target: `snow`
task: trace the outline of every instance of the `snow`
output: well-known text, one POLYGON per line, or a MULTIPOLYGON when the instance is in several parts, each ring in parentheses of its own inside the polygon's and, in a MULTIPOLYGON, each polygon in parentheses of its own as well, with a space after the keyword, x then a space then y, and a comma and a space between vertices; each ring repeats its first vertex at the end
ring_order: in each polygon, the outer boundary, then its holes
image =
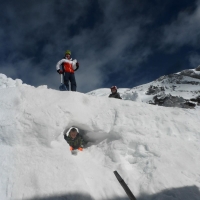
POLYGON ((102 200, 110 199, 115 200, 128 198, 112 171, 117 170, 129 187, 137 199, 186 200, 190 199, 199 200, 200 194, 200 130, 199 132, 200 108, 193 109, 167 108, 129 100, 110 99, 105 96, 93 96, 76 92, 64 92, 53 90, 43 86, 37 88, 23 84, 22 81, 9 79, 5 76, 0 74, 0 86, 0 107, 0 200, 39 199, 88 199, 102 200), (89 146, 76 156, 72 156, 68 146, 63 136, 71 126, 76 126, 85 139, 89 142, 89 146))
MULTIPOLYGON (((129 100, 139 102, 144 102, 148 103, 152 100, 155 95, 148 95, 146 94, 150 86, 162 87, 164 88, 164 92, 167 96, 167 94, 171 94, 173 96, 180 96, 188 100, 192 98, 194 98, 200 95, 200 80, 198 79, 186 76, 181 76, 183 77, 179 80, 180 77, 175 77, 177 76, 169 78, 164 76, 156 80, 149 83, 145 84, 132 88, 119 88, 118 91, 120 94, 123 100, 129 100)), ((104 89, 98 89, 87 93, 88 95, 95 96, 101 96, 108 97, 110 93, 110 89, 106 88, 102 88, 104 89)))
POLYGON ((7 78, 7 76, 3 74, 0 74, 0 88, 14 87, 22 85, 22 80, 18 79, 14 80, 10 78, 7 78))

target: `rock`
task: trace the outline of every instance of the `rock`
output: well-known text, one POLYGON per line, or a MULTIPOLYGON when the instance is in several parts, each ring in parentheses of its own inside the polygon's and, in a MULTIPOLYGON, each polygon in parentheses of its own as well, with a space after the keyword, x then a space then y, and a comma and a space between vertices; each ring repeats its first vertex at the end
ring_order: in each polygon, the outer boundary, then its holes
POLYGON ((198 96, 195 98, 190 99, 190 101, 197 102, 199 105, 200 103, 200 96, 198 96))
POLYGON ((155 105, 163 106, 167 107, 171 107, 188 108, 193 108, 197 105, 196 104, 183 98, 184 97, 173 96, 170 94, 168 95, 164 94, 160 94, 153 97, 153 103, 152 101, 148 103, 155 105))
POLYGON ((150 88, 149 86, 147 93, 146 91, 146 95, 153 95, 158 93, 162 91, 165 91, 164 87, 161 87, 150 85, 150 88))
POLYGON ((199 71, 200 71, 200 65, 194 70, 199 71))
MULTIPOLYGON (((184 70, 180 72, 181 75, 188 76, 194 78, 200 79, 200 74, 196 73, 195 72, 194 70, 190 69, 186 70, 184 70)), ((197 68, 199 69, 198 66, 197 68)), ((198 71, 197 69, 196 71, 198 71)))

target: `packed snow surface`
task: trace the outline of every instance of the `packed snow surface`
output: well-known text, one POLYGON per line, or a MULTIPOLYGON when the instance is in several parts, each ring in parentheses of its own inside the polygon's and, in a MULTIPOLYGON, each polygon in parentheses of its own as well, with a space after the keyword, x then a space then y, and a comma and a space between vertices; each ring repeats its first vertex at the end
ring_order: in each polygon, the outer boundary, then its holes
MULTIPOLYGON (((41 87, 36 88, 18 82, 22 84, 16 84, 12 87, 0 87, 0 194, 0 200, 25 200, 37 200, 41 199, 50 200, 58 199, 83 200, 93 199, 98 200, 128 200, 128 197, 112 171, 117 170, 137 199, 181 200, 200 200, 200 124, 200 109, 190 109, 170 108, 155 106, 144 103, 126 100, 112 99, 105 97, 98 97, 76 92, 63 92, 41 87), (75 156, 69 151, 69 146, 64 139, 63 134, 72 126, 76 126, 88 143, 87 148, 75 156)), ((6 76, 0 79, 5 84, 6 76)))

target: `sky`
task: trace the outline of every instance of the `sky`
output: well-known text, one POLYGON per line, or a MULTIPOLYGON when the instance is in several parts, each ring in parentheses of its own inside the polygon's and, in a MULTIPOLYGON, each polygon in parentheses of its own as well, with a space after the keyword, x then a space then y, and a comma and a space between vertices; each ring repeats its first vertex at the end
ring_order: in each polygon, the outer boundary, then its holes
POLYGON ((198 66, 200 62, 200 26, 199 22, 200 18, 200 0, 169 0, 165 1, 153 0, 151 2, 147 0, 86 0, 82 1, 78 0, 36 0, 32 1, 22 0, 1 0, 0 15, 0 72, 14 79, 19 78, 25 83, 35 86, 46 85, 50 88, 54 89, 58 89, 60 84, 60 78, 56 71, 55 67, 58 61, 62 59, 66 50, 71 50, 73 59, 77 59, 80 64, 79 70, 75 73, 77 84, 77 91, 82 92, 88 92, 100 88, 110 88, 113 84, 120 88, 129 88, 150 82, 163 75, 177 72, 185 69, 194 68, 198 66))

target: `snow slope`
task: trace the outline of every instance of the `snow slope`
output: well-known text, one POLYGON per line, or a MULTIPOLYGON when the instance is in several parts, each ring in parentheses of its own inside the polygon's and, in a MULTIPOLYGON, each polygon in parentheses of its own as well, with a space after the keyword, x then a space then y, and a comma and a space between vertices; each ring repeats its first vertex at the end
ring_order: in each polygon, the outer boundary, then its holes
MULTIPOLYGON (((130 100, 140 102, 150 103, 154 102, 153 98, 158 95, 159 96, 165 96, 170 94, 170 95, 184 98, 185 100, 189 100, 196 97, 200 96, 200 66, 195 69, 184 70, 184 71, 169 75, 163 76, 149 83, 141 85, 136 87, 130 88, 119 88, 118 91, 123 99, 126 100, 130 100), (151 86, 155 87, 155 91, 148 94, 151 86)), ((104 89, 98 89, 87 93, 88 95, 97 96, 104 96, 108 97, 110 93, 110 89, 106 88, 102 88, 104 89)), ((176 106, 174 103, 174 107, 176 106)))
MULTIPOLYGON (((161 107, 137 102, 112 99, 105 97, 97 97, 75 92, 63 92, 47 89, 45 85, 37 88, 27 85, 19 84, 14 86, 0 88, 0 190, 0 200, 16 200, 23 199, 32 200, 43 199, 47 200, 64 199, 75 199, 116 200, 120 199, 127 200, 127 196, 114 175, 112 171, 117 170, 134 194, 139 199, 186 200, 190 199, 199 200, 200 194, 200 130, 200 109, 198 108, 192 110, 186 109, 161 107), (79 128, 80 132, 89 143, 88 147, 76 156, 71 155, 68 144, 64 141, 63 134, 73 125, 79 128)), ((7 77, 4 76, 3 81, 7 83, 7 77)))

